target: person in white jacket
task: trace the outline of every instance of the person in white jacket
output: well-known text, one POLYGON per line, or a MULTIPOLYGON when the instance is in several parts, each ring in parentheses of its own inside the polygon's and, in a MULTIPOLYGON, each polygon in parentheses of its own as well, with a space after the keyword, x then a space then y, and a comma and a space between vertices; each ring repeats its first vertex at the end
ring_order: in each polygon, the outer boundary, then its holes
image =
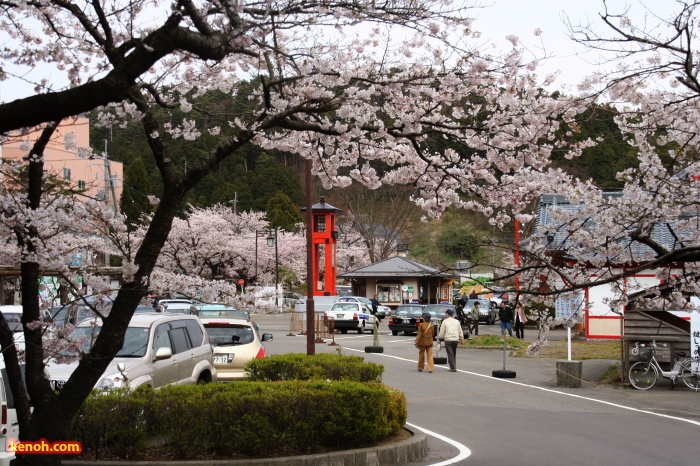
POLYGON ((440 327, 439 338, 440 341, 444 341, 448 362, 450 372, 456 372, 456 350, 458 345, 463 343, 463 334, 460 322, 453 318, 454 312, 451 308, 446 311, 446 318, 440 327))

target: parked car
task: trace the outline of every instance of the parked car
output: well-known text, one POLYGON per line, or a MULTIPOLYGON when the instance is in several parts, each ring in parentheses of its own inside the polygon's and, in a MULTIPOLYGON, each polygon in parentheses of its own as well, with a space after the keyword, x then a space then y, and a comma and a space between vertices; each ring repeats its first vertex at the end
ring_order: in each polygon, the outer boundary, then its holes
MULTIPOLYGON (((201 322, 197 317, 189 315, 161 313, 140 313, 133 316, 127 329, 122 347, 94 388, 106 390, 128 386, 132 388, 142 385, 158 388, 170 384, 201 384, 216 381, 217 377, 212 347, 208 336, 201 322)), ((54 390, 60 391, 78 365, 77 361, 65 364, 51 360, 45 368, 54 390)), ((102 321, 98 319, 89 319, 78 324, 72 333, 73 337, 88 336, 82 351, 88 352, 92 343, 102 329, 102 321)))
POLYGON ((480 316, 479 321, 487 324, 492 325, 499 320, 498 313, 498 306, 495 301, 487 299, 469 299, 465 305, 463 311, 466 315, 469 315, 475 302, 479 302, 479 310, 480 316))
POLYGON ((217 372, 218 381, 229 381, 243 379, 248 376, 243 367, 251 360, 264 357, 266 353, 262 342, 273 340, 273 335, 268 333, 260 334, 255 324, 244 319, 226 318, 202 318, 202 322, 212 344, 214 348, 214 362, 217 372))
POLYGON ((95 309, 103 316, 107 316, 111 309, 113 303, 112 299, 105 297, 98 298, 92 297, 88 297, 84 299, 78 299, 70 303, 60 306, 53 307, 50 312, 49 321, 53 321, 57 328, 61 328, 65 323, 75 325, 83 320, 98 317, 100 316, 95 313, 95 309))
MULTIPOLYGON (((365 297, 353 296, 344 296, 339 298, 338 302, 361 302, 369 306, 369 309, 372 310, 373 308, 372 304, 371 299, 365 297)), ((381 321, 385 317, 390 316, 392 312, 389 306, 379 305, 377 309, 376 317, 381 321)))
POLYGON ((238 310, 233 307, 228 305, 212 303, 213 304, 193 304, 190 309, 190 313, 199 317, 200 318, 219 317, 244 319, 250 321, 250 313, 247 311, 242 311, 238 310))
POLYGON ((470 326, 467 317, 461 309, 461 308, 455 305, 447 304, 437 304, 425 306, 424 312, 430 313, 432 317, 431 321, 437 325, 442 323, 442 322, 446 317, 446 313, 447 309, 452 309, 454 312, 454 318, 459 321, 462 329, 464 338, 468 338, 470 334, 470 326))
POLYGON ((158 304, 155 309, 156 312, 176 313, 183 314, 191 314, 192 301, 168 300, 161 300, 158 304))
POLYGON ((284 306, 287 307, 293 307, 299 303, 303 303, 306 297, 298 293, 290 292, 286 292, 283 294, 284 306))
POLYGON ((391 316, 390 315, 388 326, 393 335, 398 335, 399 332, 403 332, 406 334, 412 334, 417 333, 417 328, 423 321, 422 316, 425 306, 418 304, 403 304, 398 306, 391 316))
POLYGON ((360 335, 366 331, 374 331, 375 320, 378 324, 378 319, 371 313, 371 307, 364 303, 355 300, 351 302, 338 302, 334 303, 330 310, 324 313, 324 318, 334 321, 334 328, 341 331, 341 333, 346 334, 348 330, 356 330, 360 335))
POLYGON ((20 305, 0 305, 0 310, 10 329, 13 333, 16 350, 20 353, 23 353, 25 349, 24 333, 21 321, 23 311, 23 307, 20 305))
MULTIPOLYGON (((17 415, 14 403, 14 398, 11 390, 9 384, 7 372, 5 367, 4 358, 0 352, 0 408, 2 415, 0 421, 0 466, 9 466, 15 463, 15 453, 7 451, 7 444, 9 439, 19 439, 19 426, 17 420, 17 415)), ((5 308, 10 306, 1 306, 5 308)))

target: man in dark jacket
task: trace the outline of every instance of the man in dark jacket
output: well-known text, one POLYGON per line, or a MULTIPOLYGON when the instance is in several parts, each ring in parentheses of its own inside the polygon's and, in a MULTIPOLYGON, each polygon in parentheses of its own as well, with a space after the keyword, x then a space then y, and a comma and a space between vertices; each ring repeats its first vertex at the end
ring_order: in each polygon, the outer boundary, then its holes
POLYGON ((378 295, 375 294, 373 298, 372 300, 371 298, 372 311, 373 315, 377 316, 378 307, 380 304, 378 300, 378 295))
POLYGON ((499 310, 499 315, 500 321, 501 333, 505 334, 506 329, 508 332, 510 337, 512 337, 512 328, 511 323, 513 319, 513 314, 512 309, 507 301, 502 301, 501 306, 499 310))

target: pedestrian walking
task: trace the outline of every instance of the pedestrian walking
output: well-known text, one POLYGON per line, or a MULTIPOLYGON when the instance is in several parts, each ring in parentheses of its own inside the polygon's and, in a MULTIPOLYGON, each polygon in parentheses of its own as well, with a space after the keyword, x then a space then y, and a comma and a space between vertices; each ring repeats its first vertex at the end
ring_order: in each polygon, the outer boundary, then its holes
POLYGON ((469 299, 478 299, 478 295, 476 294, 475 290, 472 289, 472 290, 469 296, 469 299))
POLYGON ((378 300, 378 295, 375 294, 373 298, 372 300, 371 298, 372 314, 376 316, 377 315, 378 307, 380 304, 378 300))
POLYGON ((423 322, 419 325, 414 345, 419 349, 418 367, 418 371, 422 372, 427 361, 428 372, 432 373, 434 368, 433 351, 433 341, 435 333, 434 325, 430 321, 432 316, 428 313, 422 314, 423 322))
POLYGON ((520 302, 518 302, 515 307, 514 318, 514 324, 515 328, 516 338, 520 339, 524 339, 524 328, 526 321, 527 323, 527 318, 525 314, 524 308, 520 302))
POLYGON ((513 319, 513 315, 512 308, 509 306, 507 301, 502 301, 499 311, 500 325, 502 334, 504 334, 507 329, 509 336, 513 337, 511 323, 513 319))
POLYGON ((463 343, 463 332, 459 321, 454 318, 454 312, 451 308, 446 311, 446 318, 440 327, 439 340, 444 342, 447 355, 448 363, 450 372, 456 372, 456 354, 457 346, 463 343))
POLYGON ((474 304, 470 312, 471 327, 470 328, 471 333, 475 336, 479 336, 479 326, 480 310, 479 303, 477 300, 474 304))

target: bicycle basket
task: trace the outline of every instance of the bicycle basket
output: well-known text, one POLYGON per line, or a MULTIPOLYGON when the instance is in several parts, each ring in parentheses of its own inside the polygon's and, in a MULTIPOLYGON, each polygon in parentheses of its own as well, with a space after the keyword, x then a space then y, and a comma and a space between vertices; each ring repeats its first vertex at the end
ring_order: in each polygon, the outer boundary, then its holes
POLYGON ((653 349, 650 347, 640 347, 638 356, 641 361, 650 361, 652 357, 653 353, 653 349))

